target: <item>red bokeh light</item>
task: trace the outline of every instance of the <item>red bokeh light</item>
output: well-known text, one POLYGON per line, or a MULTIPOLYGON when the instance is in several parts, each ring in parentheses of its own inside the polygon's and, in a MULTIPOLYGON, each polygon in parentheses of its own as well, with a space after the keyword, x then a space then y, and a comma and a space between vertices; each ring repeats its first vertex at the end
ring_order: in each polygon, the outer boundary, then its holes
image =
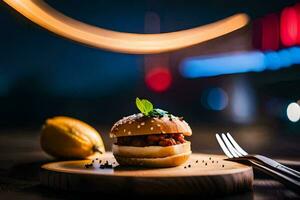
POLYGON ((270 50, 277 50, 279 47, 279 17, 275 14, 270 14, 266 16, 265 16, 262 21, 262 43, 261 50, 265 50, 263 51, 270 50))
POLYGON ((298 36, 300 33, 298 32, 299 30, 298 15, 297 11, 295 7, 287 7, 282 11, 281 16, 280 27, 280 31, 281 41, 284 46, 289 46, 296 45, 297 43, 298 36))
POLYGON ((172 82, 172 76, 170 70, 167 68, 160 67, 156 67, 148 71, 145 77, 145 81, 148 88, 156 92, 163 92, 167 90, 170 86, 172 82))
POLYGON ((258 19, 253 22, 253 27, 252 38, 253 46, 258 49, 265 51, 270 50, 278 50, 279 48, 280 41, 279 30, 280 32, 279 23, 279 18, 278 14, 273 13, 271 14, 265 16, 265 17, 258 19))
POLYGON ((298 3, 294 6, 297 13, 298 22, 297 31, 297 35, 298 33, 297 38, 297 43, 299 46, 300 42, 300 3, 298 3))

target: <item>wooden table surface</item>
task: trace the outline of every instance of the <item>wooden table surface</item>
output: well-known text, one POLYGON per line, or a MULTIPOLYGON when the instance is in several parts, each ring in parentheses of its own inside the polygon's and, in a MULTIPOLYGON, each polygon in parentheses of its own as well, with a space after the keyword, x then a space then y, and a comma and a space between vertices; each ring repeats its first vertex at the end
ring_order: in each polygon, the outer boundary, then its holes
MULTIPOLYGON (((31 199, 35 200, 50 199, 83 199, 94 194, 76 193, 57 191, 41 186, 39 182, 39 171, 42 164, 53 161, 55 160, 43 153, 39 146, 38 137, 37 132, 25 131, 26 133, 21 130, 17 131, 0 131, 0 199, 31 199)), ((300 199, 300 196, 288 189, 278 182, 273 180, 268 177, 256 172, 255 173, 255 178, 253 191, 251 192, 241 194, 237 194, 225 197, 221 197, 221 199, 300 199)), ((131 195, 129 194, 96 194, 96 196, 102 199, 109 199, 115 197, 120 197, 124 198, 124 195, 131 195)), ((295 168, 299 169, 299 161, 291 162, 295 168)), ((141 198, 134 196, 133 198, 134 199, 141 198)))

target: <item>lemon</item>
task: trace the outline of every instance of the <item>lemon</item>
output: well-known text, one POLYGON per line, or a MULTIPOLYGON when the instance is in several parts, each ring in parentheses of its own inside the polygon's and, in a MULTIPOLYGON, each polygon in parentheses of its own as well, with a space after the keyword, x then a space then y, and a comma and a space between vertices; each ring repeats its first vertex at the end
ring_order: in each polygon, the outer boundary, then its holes
POLYGON ((94 128, 87 124, 79 120, 73 118, 62 116, 58 116, 50 119, 47 119, 42 129, 41 134, 40 141, 42 149, 47 153, 55 157, 62 158, 69 158, 82 159, 94 157, 105 152, 103 141, 100 135, 94 128))

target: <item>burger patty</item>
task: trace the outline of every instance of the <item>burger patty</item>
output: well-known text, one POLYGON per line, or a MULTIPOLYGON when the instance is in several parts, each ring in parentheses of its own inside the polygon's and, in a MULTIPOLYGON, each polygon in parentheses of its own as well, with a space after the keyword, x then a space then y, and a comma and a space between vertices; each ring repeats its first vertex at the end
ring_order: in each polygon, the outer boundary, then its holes
POLYGON ((118 136, 116 145, 125 146, 145 147, 146 146, 171 146, 173 145, 185 143, 184 135, 176 133, 177 134, 155 134, 147 135, 133 136, 129 136, 119 137, 118 136))

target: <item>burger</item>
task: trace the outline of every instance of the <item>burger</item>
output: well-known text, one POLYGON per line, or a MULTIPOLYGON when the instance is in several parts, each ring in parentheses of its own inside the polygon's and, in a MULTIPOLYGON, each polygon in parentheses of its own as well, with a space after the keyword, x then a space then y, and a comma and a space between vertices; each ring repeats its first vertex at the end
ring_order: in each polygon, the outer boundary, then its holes
POLYGON ((113 126, 110 133, 110 137, 115 138, 115 142, 112 147, 113 154, 117 161, 121 165, 155 167, 172 167, 180 165, 187 161, 191 153, 191 143, 185 139, 185 136, 192 136, 192 130, 182 117, 177 117, 161 109, 154 109, 152 103, 147 100, 136 98, 136 104, 141 113, 130 115, 116 122, 113 126))

